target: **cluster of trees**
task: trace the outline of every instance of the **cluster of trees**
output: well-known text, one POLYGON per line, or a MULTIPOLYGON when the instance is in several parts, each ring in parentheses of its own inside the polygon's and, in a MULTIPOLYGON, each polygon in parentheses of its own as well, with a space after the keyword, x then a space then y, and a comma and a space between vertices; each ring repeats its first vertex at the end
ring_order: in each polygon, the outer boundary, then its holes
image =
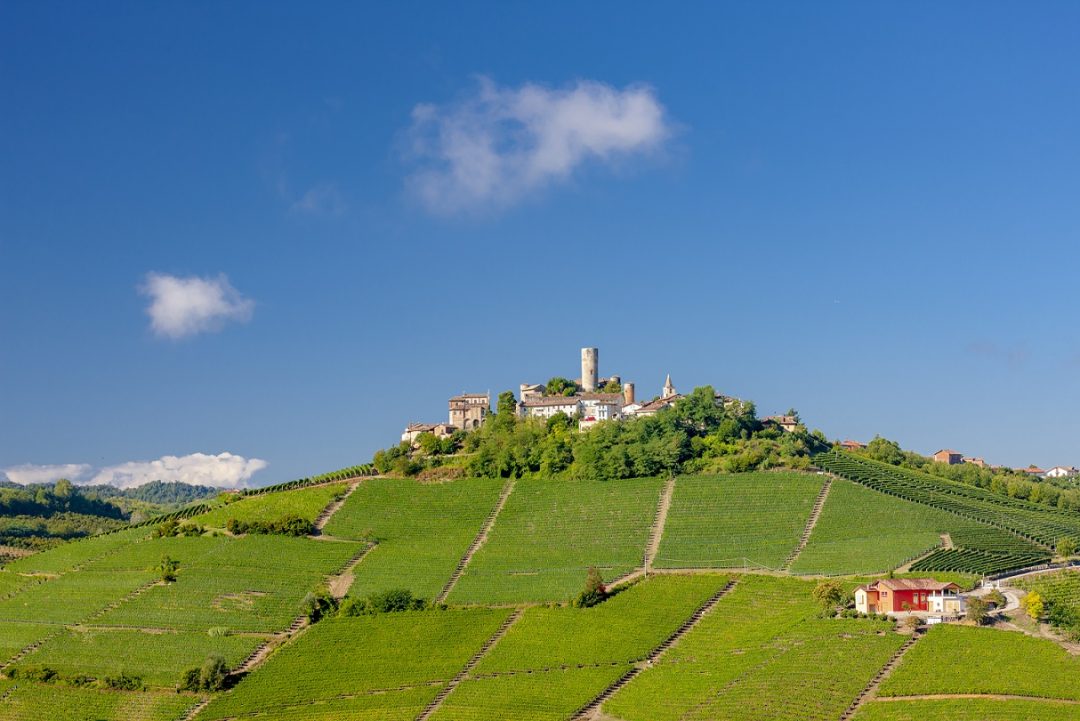
POLYGON ((204 527, 198 524, 192 523, 181 523, 176 519, 169 519, 155 528, 153 535, 155 538, 178 537, 195 537, 203 535, 205 531, 204 527))
POLYGON ((894 465, 928 473, 946 479, 984 488, 995 493, 1052 507, 1070 510, 1080 510, 1080 489, 1064 487, 1051 480, 1034 480, 1021 473, 1006 468, 990 469, 967 463, 952 465, 936 462, 932 459, 910 451, 905 451, 896 442, 877 436, 857 453, 894 465))
POLYGON ((119 519, 125 519, 125 513, 120 507, 84 492, 66 479, 61 479, 52 485, 39 485, 24 487, 8 487, 0 488, 0 515, 9 516, 16 515, 46 517, 65 512, 119 519))
POLYGON ((83 674, 71 675, 66 675, 48 666, 28 664, 9 668, 4 672, 9 679, 43 683, 61 683, 69 686, 102 688, 111 690, 142 691, 147 688, 140 677, 122 672, 115 675, 109 675, 99 678, 83 674))
POLYGON ((234 535, 242 535, 250 533, 268 535, 304 536, 311 534, 314 529, 312 522, 298 515, 287 515, 275 520, 269 521, 246 521, 232 517, 227 521, 226 528, 228 532, 234 535))
MULTIPOLYGON (((479 430, 440 440, 421 436, 415 448, 404 444, 376 453, 374 462, 381 472, 415 475, 429 469, 449 466, 459 468, 463 474, 481 477, 518 477, 534 474, 605 480, 683 472, 711 472, 742 471, 778 467, 808 467, 812 451, 827 447, 827 440, 820 432, 808 433, 803 425, 790 433, 759 421, 752 402, 725 401, 706 385, 652 416, 621 421, 601 422, 584 432, 578 432, 576 420, 560 413, 546 420, 518 418, 515 396, 510 391, 499 395, 496 411, 479 430)), ((564 379, 551 379, 551 390, 557 390, 564 379)))
POLYGON ((208 656, 201 666, 188 669, 184 674, 179 685, 179 690, 196 692, 203 691, 219 691, 225 688, 227 682, 229 670, 225 658, 217 654, 208 656))

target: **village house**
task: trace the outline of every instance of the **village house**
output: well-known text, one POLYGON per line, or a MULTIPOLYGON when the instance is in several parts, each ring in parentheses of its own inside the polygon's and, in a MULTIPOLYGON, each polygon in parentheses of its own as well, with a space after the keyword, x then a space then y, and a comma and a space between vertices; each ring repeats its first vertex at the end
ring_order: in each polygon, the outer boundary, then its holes
POLYGON ((411 445, 415 445, 417 439, 421 434, 429 433, 439 438, 444 438, 453 434, 457 429, 456 427, 446 423, 431 424, 419 423, 411 423, 406 428, 401 437, 401 441, 411 445))
POLYGON ((765 417, 762 421, 764 425, 774 425, 779 427, 786 432, 791 432, 795 431, 799 424, 798 419, 794 416, 784 415, 765 417))
POLYGON ((1077 476, 1080 472, 1077 468, 1070 466, 1055 466, 1045 472, 1045 477, 1052 478, 1067 478, 1077 476))
POLYGON ((839 445, 842 450, 851 451, 858 451, 866 448, 866 444, 856 441, 848 439, 841 442, 839 445))
POLYGON ((1018 469, 1016 470, 1019 472, 1035 478, 1041 478, 1045 476, 1047 472, 1045 470, 1033 465, 1026 468, 1018 469))
POLYGON ((964 458, 962 454, 956 451, 947 449, 943 449, 938 451, 932 455, 934 461, 950 465, 957 465, 963 463, 964 458))
POLYGON ((963 457, 963 463, 966 464, 974 465, 981 468, 987 468, 988 466, 984 459, 976 457, 963 457))
POLYGON ((936 581, 932 579, 883 579, 867 585, 861 585, 855 589, 855 602, 857 612, 869 614, 875 613, 891 615, 910 612, 935 614, 945 616, 960 616, 966 611, 966 604, 957 584, 936 581))

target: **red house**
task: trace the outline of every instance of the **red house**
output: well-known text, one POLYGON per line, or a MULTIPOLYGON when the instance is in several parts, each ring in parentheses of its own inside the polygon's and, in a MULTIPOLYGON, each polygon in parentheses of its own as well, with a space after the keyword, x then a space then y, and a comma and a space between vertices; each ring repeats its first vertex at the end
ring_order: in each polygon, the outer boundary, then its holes
POLYGON ((932 579, 883 579, 867 585, 859 586, 855 591, 856 609, 862 613, 879 613, 890 614, 914 611, 919 612, 929 612, 930 596, 934 594, 940 595, 944 592, 955 594, 960 591, 960 586, 954 583, 939 582, 932 579))

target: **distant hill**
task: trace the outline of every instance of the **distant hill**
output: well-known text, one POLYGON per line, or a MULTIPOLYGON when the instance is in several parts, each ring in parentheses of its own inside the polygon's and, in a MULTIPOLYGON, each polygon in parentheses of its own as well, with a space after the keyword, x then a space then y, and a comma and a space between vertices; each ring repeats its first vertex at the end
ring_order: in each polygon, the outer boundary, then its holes
POLYGON ((220 489, 177 482, 154 481, 135 488, 121 489, 110 486, 77 486, 62 478, 54 484, 19 485, 7 481, 0 483, 0 545, 26 549, 47 548, 67 540, 95 534, 125 526, 128 522, 171 511, 188 504, 216 495, 220 489))

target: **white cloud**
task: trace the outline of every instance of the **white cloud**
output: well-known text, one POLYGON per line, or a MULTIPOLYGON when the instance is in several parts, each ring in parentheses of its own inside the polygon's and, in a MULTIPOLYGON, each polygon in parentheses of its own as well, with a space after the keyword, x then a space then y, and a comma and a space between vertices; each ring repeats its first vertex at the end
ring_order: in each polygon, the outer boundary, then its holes
POLYGON ((42 483, 51 483, 61 478, 66 478, 74 482, 89 473, 92 467, 88 464, 49 464, 43 465, 24 464, 5 468, 2 472, 9 481, 23 485, 42 483))
POLYGON ((655 150, 671 135, 671 127, 651 87, 633 86, 620 90, 596 81, 580 81, 566 89, 551 89, 530 83, 517 88, 499 87, 487 78, 481 78, 476 93, 450 106, 417 105, 412 112, 413 122, 409 132, 410 147, 419 167, 408 179, 408 186, 430 210, 439 213, 504 206, 521 199, 526 194, 568 177, 589 159, 608 162, 634 154, 655 150))
POLYGON ((133 461, 100 469, 87 483, 94 485, 108 484, 122 488, 135 487, 154 480, 174 481, 225 488, 237 488, 245 486, 253 474, 269 466, 265 460, 254 458, 248 459, 238 455, 226 452, 216 455, 195 453, 184 456, 164 456, 156 460, 146 461, 133 461))
POLYGON ((153 331, 158 335, 173 338, 180 338, 198 333, 218 330, 229 320, 245 322, 251 318, 255 302, 244 297, 230 285, 224 273, 215 278, 181 277, 151 272, 139 288, 140 293, 149 297, 151 302, 147 309, 153 331))
POLYGON ((336 185, 329 183, 323 183, 313 187, 297 200, 290 205, 291 212, 318 216, 341 215, 345 210, 345 202, 336 185))

